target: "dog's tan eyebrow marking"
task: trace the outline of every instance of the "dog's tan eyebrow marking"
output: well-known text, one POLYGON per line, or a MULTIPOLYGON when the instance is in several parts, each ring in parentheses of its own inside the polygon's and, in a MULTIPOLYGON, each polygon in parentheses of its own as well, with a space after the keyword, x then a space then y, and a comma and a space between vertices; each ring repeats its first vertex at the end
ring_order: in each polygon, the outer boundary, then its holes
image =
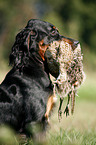
POLYGON ((53 25, 53 29, 56 29, 55 25, 54 27, 53 25))
POLYGON ((53 26, 53 29, 57 29, 55 30, 59 31, 57 27, 53 26))

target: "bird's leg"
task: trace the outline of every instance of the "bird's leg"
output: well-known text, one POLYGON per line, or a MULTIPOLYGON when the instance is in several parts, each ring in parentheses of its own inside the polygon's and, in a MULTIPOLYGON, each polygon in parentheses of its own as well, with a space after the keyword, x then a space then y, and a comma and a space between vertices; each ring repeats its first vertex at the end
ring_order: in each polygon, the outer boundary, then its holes
POLYGON ((62 110, 61 109, 64 98, 60 98, 60 103, 58 111, 58 114, 59 122, 62 117, 62 110))
POLYGON ((71 96, 71 91, 68 95, 68 99, 66 107, 64 111, 64 114, 66 114, 66 118, 69 114, 69 104, 71 96))
POLYGON ((75 90, 72 90, 71 97, 71 114, 75 113, 74 112, 75 100, 75 94, 76 94, 75 90))

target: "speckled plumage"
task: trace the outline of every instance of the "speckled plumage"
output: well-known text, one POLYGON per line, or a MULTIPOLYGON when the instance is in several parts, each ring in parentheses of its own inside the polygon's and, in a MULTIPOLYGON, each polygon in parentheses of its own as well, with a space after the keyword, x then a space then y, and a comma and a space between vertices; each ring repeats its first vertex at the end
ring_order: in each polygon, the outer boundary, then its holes
MULTIPOLYGON (((81 48, 80 43, 74 50, 70 44, 63 40, 59 41, 53 41, 48 48, 47 51, 51 52, 51 56, 52 55, 54 60, 58 63, 59 63, 59 72, 60 72, 58 77, 57 78, 53 80, 53 84, 58 87, 55 87, 55 92, 57 89, 57 93, 59 93, 61 99, 62 99, 68 95, 71 99, 71 113, 75 112, 74 111, 74 107, 75 97, 78 87, 80 87, 80 86, 84 79, 85 75, 83 70, 83 66, 82 59, 83 61, 83 56, 81 52, 81 48)), ((69 101, 67 104, 67 107, 69 107, 69 101)), ((65 107, 65 111, 66 113, 66 109, 65 107)))

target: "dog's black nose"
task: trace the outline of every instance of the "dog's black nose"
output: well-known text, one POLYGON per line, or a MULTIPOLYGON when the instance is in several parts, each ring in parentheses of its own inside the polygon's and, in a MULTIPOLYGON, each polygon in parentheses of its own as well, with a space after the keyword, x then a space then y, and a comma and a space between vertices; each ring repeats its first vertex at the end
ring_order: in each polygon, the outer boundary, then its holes
POLYGON ((73 43, 75 47, 77 47, 79 43, 79 41, 75 40, 73 43))

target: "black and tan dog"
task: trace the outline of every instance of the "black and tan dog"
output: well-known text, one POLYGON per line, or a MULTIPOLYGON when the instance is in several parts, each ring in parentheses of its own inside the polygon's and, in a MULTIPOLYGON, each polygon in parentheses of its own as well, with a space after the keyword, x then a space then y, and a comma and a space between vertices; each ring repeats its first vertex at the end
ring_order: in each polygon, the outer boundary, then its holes
POLYGON ((16 130, 20 130, 26 128, 27 123, 38 122, 45 123, 48 118, 50 112, 53 106, 55 97, 53 93, 53 87, 52 83, 50 79, 49 73, 51 74, 56 78, 58 77, 59 73, 59 64, 54 61, 53 57, 47 54, 46 56, 46 50, 50 43, 54 41, 59 41, 62 39, 70 44, 73 48, 73 49, 77 46, 78 42, 60 35, 57 29, 51 24, 50 23, 34 19, 33 19, 29 21, 27 25, 21 32, 17 34, 15 42, 12 48, 12 51, 9 58, 10 62, 10 63, 13 67, 10 71, 6 76, 3 82, 1 83, 0 88, 0 124, 6 124, 10 125, 16 129, 16 130))

